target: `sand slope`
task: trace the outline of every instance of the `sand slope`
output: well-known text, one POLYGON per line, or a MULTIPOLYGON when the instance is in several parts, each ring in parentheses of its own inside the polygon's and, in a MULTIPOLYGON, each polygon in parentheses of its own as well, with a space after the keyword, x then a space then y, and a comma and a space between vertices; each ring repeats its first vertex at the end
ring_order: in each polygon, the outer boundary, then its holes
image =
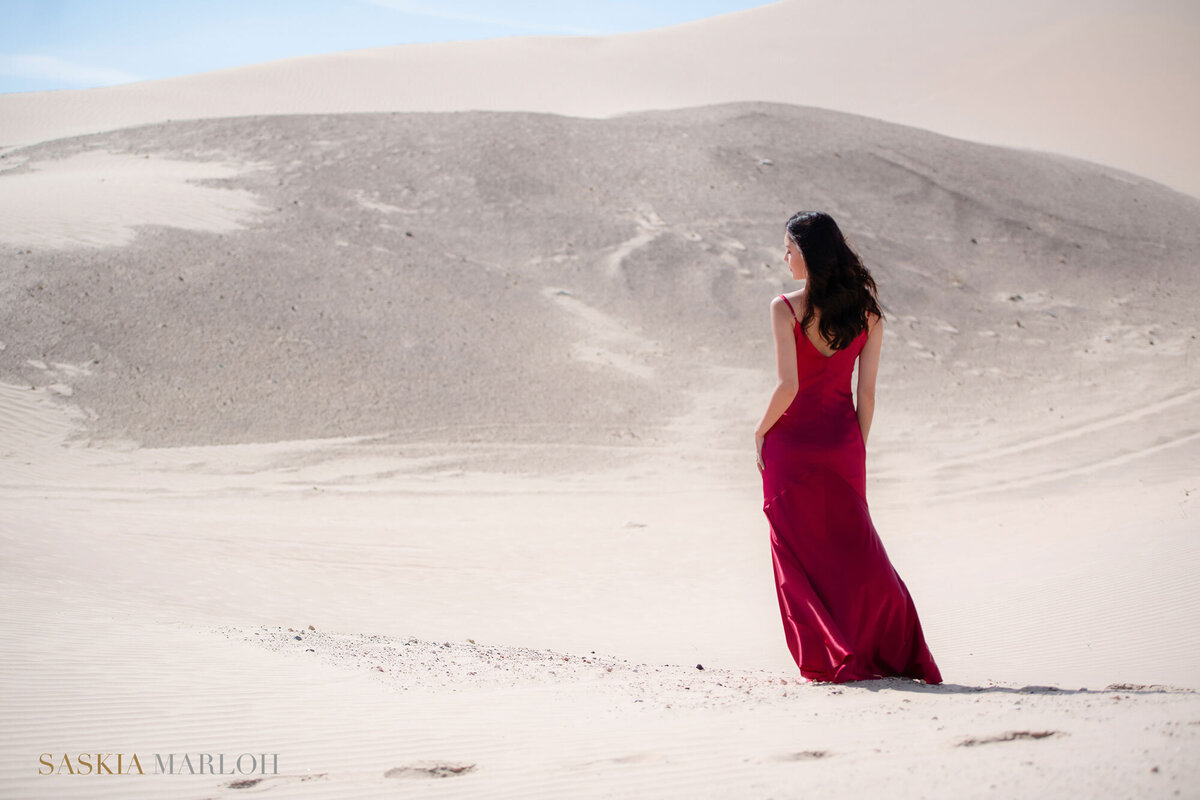
MULTIPOLYGON (((0 167, 0 608, 0 795, 19 797, 212 797, 251 791, 286 797, 710 797, 890 793, 896 796, 1188 796, 1200 782, 1198 517, 1200 201, 1128 172, 1048 154, 983 146, 863 117, 790 105, 752 103, 587 119, 525 113, 292 115, 231 89, 175 93, 187 107, 257 115, 154 124, 9 150, 0 167), (773 383, 767 302, 785 288, 780 225, 800 207, 833 211, 875 273, 888 318, 867 472, 872 518, 916 602, 945 686, 889 680, 840 687, 799 684, 781 634, 750 434, 773 383), (104 777, 37 774, 41 753, 278 753, 279 774, 104 777)), ((154 109, 144 85, 74 96, 115 126, 154 109)), ((250 88, 278 67, 282 87, 299 76, 298 63, 257 67, 250 88)), ((722 21, 766 20, 800 6, 781 4, 722 21)), ((531 54, 569 40, 487 44, 531 54)), ((639 37, 592 42, 601 50, 639 37)))
MULTIPOLYGON (((7 215, 0 226, 7 282, 0 290, 11 313, 0 369, 35 385, 67 384, 77 405, 92 410, 94 435, 155 445, 224 443, 371 435, 413 444, 430 441, 573 443, 622 448, 670 443, 703 425, 706 447, 739 448, 773 366, 763 303, 780 290, 780 225, 796 207, 827 208, 839 218, 875 273, 891 323, 881 380, 880 445, 939 460, 976 451, 977 437, 1017 442, 1104 419, 1194 389, 1199 202, 1134 176, 1081 162, 973 144, 847 115, 784 106, 738 105, 594 121, 524 114, 364 115, 253 118, 165 124, 47 144, 13 153, 0 177, 0 206, 37 206, 31 198, 66 196, 52 214, 7 215), (924 430, 931 402, 941 409, 937 428, 924 430)), ((1101 447, 1116 452, 1164 420, 1114 428, 1101 447)), ((561 465, 509 451, 511 467, 558 470, 561 465)))
POLYGON ((1200 72, 1200 15, 1195 4, 1170 0, 1043 3, 1021 0, 983 9, 946 0, 924 0, 917 5, 865 0, 832 4, 787 0, 763 7, 660 30, 606 37, 540 37, 382 48, 295 59, 96 90, 0 95, 0 145, 16 145, 170 119, 269 114, 392 111, 503 110, 594 116, 741 101, 770 101, 847 111, 977 141, 1051 151, 1108 164, 1147 176, 1185 192, 1200 194, 1200 160, 1195 156, 1192 132, 1200 126, 1200 98, 1193 89, 1200 72))

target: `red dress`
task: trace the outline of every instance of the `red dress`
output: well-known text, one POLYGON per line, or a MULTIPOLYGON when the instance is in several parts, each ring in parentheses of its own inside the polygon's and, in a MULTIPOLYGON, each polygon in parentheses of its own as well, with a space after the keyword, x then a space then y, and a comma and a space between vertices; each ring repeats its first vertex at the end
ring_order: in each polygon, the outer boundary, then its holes
POLYGON ((854 364, 866 341, 867 331, 861 332, 849 346, 828 357, 816 349, 796 320, 792 328, 796 339, 799 390, 786 411, 766 434, 762 445, 764 510, 768 520, 776 586, 787 645, 804 678, 841 683, 896 675, 936 684, 943 680, 924 639, 916 608, 903 581, 892 565, 871 520, 865 494, 865 446, 849 386, 854 364))

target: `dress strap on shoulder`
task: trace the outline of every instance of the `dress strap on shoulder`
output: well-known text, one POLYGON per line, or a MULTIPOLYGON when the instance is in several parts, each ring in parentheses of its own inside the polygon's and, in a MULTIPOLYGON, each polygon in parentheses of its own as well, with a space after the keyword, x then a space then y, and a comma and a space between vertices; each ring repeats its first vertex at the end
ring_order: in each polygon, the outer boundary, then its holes
POLYGON ((794 308, 788 299, 785 295, 781 294, 780 296, 787 304, 793 316, 798 322, 799 320, 795 312, 794 308))

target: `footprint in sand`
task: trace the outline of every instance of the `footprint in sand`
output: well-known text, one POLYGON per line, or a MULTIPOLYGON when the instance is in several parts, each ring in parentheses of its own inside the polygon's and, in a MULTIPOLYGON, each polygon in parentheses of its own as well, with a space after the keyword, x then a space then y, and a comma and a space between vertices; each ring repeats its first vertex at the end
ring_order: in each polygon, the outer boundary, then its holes
POLYGON ((428 761, 426 762, 419 762, 387 770, 383 776, 387 778, 441 778, 464 774, 476 770, 476 763, 461 763, 428 761))
POLYGON ((329 773, 319 773, 303 776, 284 775, 261 778, 247 778, 235 780, 227 784, 228 788, 239 790, 266 791, 275 788, 282 783, 302 782, 324 778, 329 773))
POLYGON ((1022 739, 1039 739, 1055 735, 1063 735, 1063 732, 1049 731, 1032 732, 1028 731, 1010 731, 997 736, 978 738, 968 738, 958 743, 958 746, 969 746, 1022 739))
POLYGON ((583 762, 578 762, 574 767, 581 768, 592 768, 600 766, 646 764, 664 761, 666 756, 659 753, 647 753, 643 752, 590 760, 583 762))
MULTIPOLYGON (((650 763, 662 761, 666 758, 662 754, 654 753, 635 753, 627 755, 614 757, 607 759, 607 763, 622 764, 629 764, 650 763)), ((593 762, 597 764, 602 762, 593 762)))
POLYGON ((781 754, 774 757, 774 760, 781 761, 805 761, 822 759, 831 755, 829 751, 823 750, 805 750, 796 752, 781 754))

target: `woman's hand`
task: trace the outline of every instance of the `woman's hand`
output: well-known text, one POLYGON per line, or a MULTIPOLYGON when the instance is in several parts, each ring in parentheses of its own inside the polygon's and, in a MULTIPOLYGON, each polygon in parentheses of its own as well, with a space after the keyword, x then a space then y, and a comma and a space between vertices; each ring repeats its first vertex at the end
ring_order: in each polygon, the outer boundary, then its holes
POLYGON ((758 468, 761 474, 765 470, 765 466, 762 455, 762 449, 765 438, 766 437, 762 434, 755 432, 756 449, 757 453, 756 458, 758 468))

